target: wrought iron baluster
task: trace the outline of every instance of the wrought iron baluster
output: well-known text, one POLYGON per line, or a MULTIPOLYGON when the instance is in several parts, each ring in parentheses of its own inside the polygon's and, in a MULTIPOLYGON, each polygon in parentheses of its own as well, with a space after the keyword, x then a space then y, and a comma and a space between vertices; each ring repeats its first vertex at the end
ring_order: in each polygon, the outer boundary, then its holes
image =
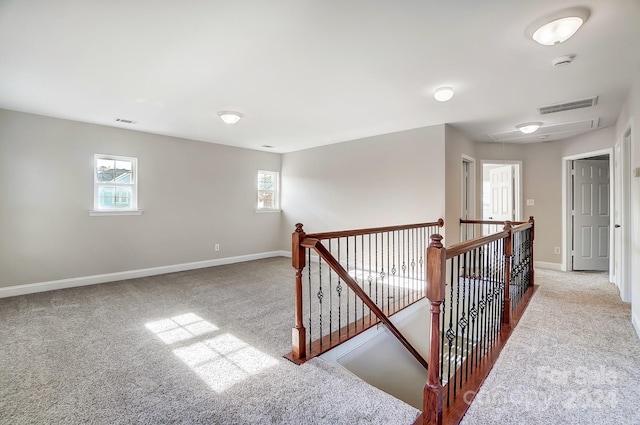
MULTIPOLYGON (((357 254, 357 236, 354 236, 354 278, 359 285, 361 283, 358 281, 357 270, 358 255, 357 254)), ((354 291, 354 329, 357 330, 358 318, 358 301, 357 303, 358 298, 354 291)))
POLYGON ((316 295, 318 300, 319 308, 318 322, 319 330, 319 337, 318 339, 320 347, 322 347, 323 341, 323 297, 324 297, 322 285, 322 257, 318 257, 318 281, 319 287, 316 295))
MULTIPOLYGON (((466 278, 469 274, 469 270, 468 253, 464 253, 463 256, 462 255, 466 273, 464 277, 458 281, 462 280, 462 298, 463 302, 462 309, 462 317, 460 318, 461 326, 461 337, 462 351, 463 353, 462 358, 465 359, 469 356, 465 349, 467 346, 465 343, 465 337, 468 338, 469 337, 468 332, 469 318, 468 320, 469 304, 467 287, 466 278)), ((463 375, 461 372, 459 384, 461 388, 463 384, 463 375)), ((464 379, 468 376, 468 372, 465 372, 464 379)))
MULTIPOLYGON (((350 291, 349 287, 347 284, 346 293, 346 322, 347 334, 349 333, 350 325, 350 304, 349 306, 350 291)), ((350 259, 349 252, 350 254, 349 245, 349 238, 348 235, 345 239, 346 251, 346 271, 349 272, 349 257, 350 259)))
POLYGON ((309 340, 309 353, 312 349, 312 343, 313 339, 312 332, 312 316, 313 318, 312 309, 312 270, 311 253, 311 249, 306 249, 308 256, 307 267, 308 265, 308 275, 309 291, 308 295, 309 301, 309 324, 308 328, 309 340))
MULTIPOLYGON (((338 338, 340 338, 342 330, 342 298, 341 300, 342 289, 341 280, 340 276, 337 276, 337 281, 336 290, 338 297, 338 338)), ((340 253, 341 251, 341 238, 338 238, 337 244, 337 248, 338 258, 340 261, 341 257, 340 253)))
MULTIPOLYGON (((469 254, 470 267, 473 272, 469 278, 469 298, 470 304, 469 315, 470 325, 467 342, 467 351, 468 355, 467 368, 467 373, 472 373, 474 365, 474 346, 477 336, 477 317, 478 313, 477 308, 477 287, 478 283, 477 278, 477 267, 478 249, 473 249, 469 254)), ((468 375, 464 378, 468 380, 468 375)))
MULTIPOLYGON (((332 275, 333 271, 329 266, 328 271, 328 281, 329 289, 328 287, 329 301, 329 341, 331 345, 333 333, 333 304, 332 275)), ((332 247, 332 239, 328 239, 327 244, 328 242, 328 249, 329 253, 333 256, 332 247)))

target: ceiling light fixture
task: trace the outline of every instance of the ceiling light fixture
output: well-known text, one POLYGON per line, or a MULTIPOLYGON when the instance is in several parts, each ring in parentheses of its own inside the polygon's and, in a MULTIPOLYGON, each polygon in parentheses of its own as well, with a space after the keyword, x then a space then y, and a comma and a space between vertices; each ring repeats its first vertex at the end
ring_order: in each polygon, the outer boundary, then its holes
POLYGON ((582 7, 573 7, 556 12, 534 21, 527 29, 526 34, 540 44, 550 46, 564 42, 576 33, 590 15, 589 9, 582 7))
POLYGON ((530 134, 535 132, 541 127, 542 123, 538 122, 531 122, 529 123, 525 123, 517 125, 516 127, 521 133, 526 134, 530 134))
POLYGON ((219 111, 218 114, 222 121, 227 124, 236 124, 243 116, 243 115, 237 112, 231 111, 219 111))
POLYGON ((453 97, 454 93, 452 88, 450 87, 441 87, 437 89, 436 89, 434 93, 434 97, 437 101, 441 102, 445 102, 449 100, 453 97))

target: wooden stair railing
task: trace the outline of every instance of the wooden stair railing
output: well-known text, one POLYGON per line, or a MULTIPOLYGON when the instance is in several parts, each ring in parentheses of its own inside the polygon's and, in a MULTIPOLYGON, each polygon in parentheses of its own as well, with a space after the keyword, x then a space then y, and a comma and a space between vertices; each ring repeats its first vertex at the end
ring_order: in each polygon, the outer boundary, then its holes
POLYGON ((302 224, 297 224, 292 237, 292 265, 295 270, 295 320, 292 332, 292 351, 284 357, 300 364, 342 343, 378 323, 383 323, 423 367, 427 368, 428 363, 392 323, 388 317, 425 297, 424 271, 426 267, 426 250, 430 235, 445 224, 442 219, 434 222, 343 231, 305 234, 302 224))
POLYGON ((514 227, 511 222, 505 222, 503 230, 495 234, 454 245, 448 248, 443 247, 440 234, 431 236, 431 243, 427 251, 427 297, 431 305, 431 331, 428 377, 424 389, 423 412, 414 425, 455 424, 460 422, 484 379, 488 374, 534 292, 533 255, 534 219, 530 216, 530 220, 514 227), (466 351, 458 352, 459 341, 467 344, 466 351), (444 361, 446 357, 448 363, 445 376, 444 361), (471 323, 477 320, 478 327, 474 329, 471 323), (445 356, 445 344, 449 349, 448 356, 445 356), (456 317, 453 321, 454 297, 456 317), (454 373, 450 371, 454 357, 454 373), (455 340, 455 353, 451 352, 455 340), (517 295, 512 300, 512 292, 517 295), (474 270, 472 275, 467 270, 474 270), (458 366, 458 358, 462 359, 458 366))
POLYGON ((373 312, 378 319, 382 321, 389 330, 416 359, 427 370, 428 364, 425 359, 421 356, 383 312, 371 299, 359 285, 327 250, 319 240, 307 238, 301 243, 304 247, 314 249, 325 261, 343 280, 354 292, 373 312))

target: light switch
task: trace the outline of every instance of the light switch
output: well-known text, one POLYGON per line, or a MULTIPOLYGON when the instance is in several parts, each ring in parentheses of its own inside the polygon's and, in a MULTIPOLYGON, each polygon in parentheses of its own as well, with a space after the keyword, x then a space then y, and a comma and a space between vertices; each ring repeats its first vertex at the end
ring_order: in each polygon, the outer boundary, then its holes
POLYGON ((535 204, 535 203, 534 199, 527 199, 526 201, 526 205, 529 206, 534 206, 535 204))

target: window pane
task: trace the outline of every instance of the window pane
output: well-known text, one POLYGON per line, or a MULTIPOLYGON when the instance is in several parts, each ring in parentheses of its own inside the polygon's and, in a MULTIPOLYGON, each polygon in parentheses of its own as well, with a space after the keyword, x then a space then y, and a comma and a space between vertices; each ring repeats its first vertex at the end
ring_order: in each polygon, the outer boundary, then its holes
POLYGON ((115 177, 115 161, 111 160, 103 159, 98 159, 96 166, 96 174, 98 182, 108 182, 112 181, 115 177))
POLYGON ((115 202, 116 186, 98 186, 98 197, 99 207, 103 209, 110 209, 115 208, 115 202))
POLYGON ((273 174, 261 173, 258 176, 258 189, 261 190, 273 190, 275 181, 273 174))
POLYGON ((262 190, 258 192, 258 208, 274 209, 275 207, 274 198, 275 200, 275 193, 272 191, 266 191, 262 190))
POLYGON ((132 188, 129 186, 116 186, 115 191, 116 189, 115 202, 115 208, 130 208, 131 206, 132 192, 132 188))

